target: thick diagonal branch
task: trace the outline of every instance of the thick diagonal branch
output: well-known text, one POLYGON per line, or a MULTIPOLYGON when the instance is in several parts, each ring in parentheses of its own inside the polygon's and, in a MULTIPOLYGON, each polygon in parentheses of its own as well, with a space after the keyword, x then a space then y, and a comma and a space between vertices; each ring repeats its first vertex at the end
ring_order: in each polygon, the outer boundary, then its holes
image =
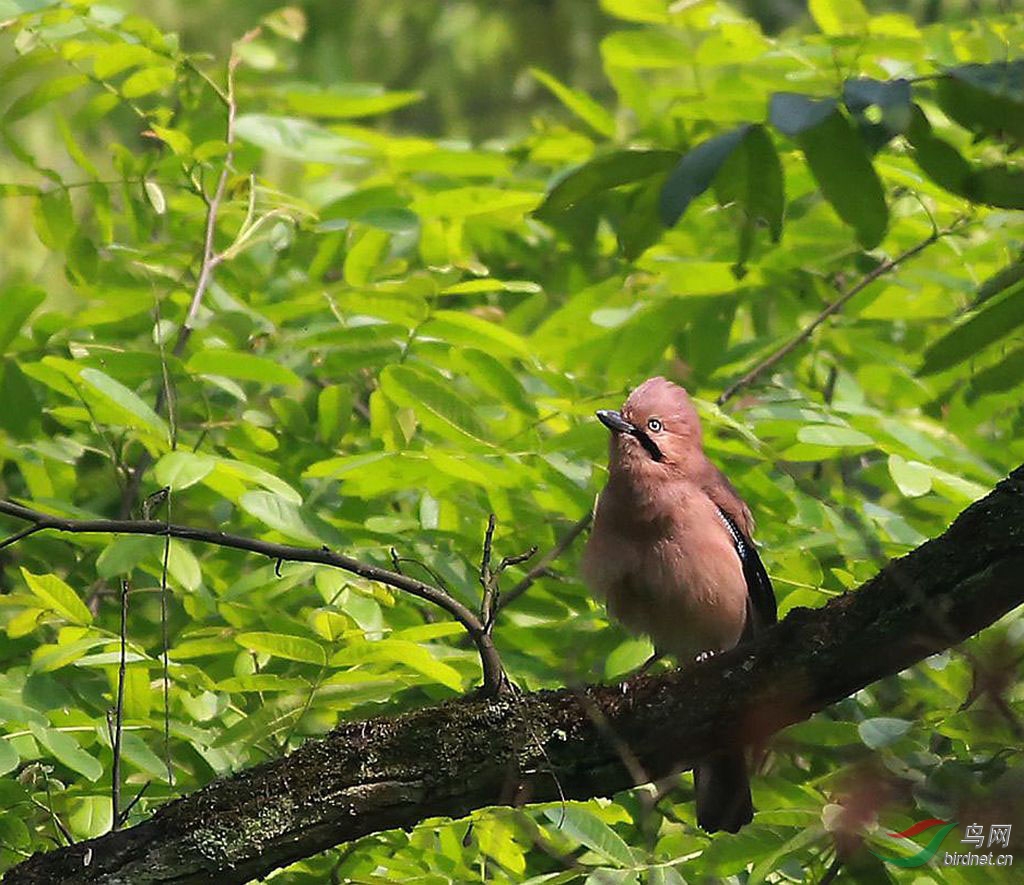
POLYGON ((1024 601, 1024 465, 986 497, 963 512, 946 533, 887 566, 870 582, 816 610, 797 609, 755 642, 694 666, 662 675, 636 677, 623 686, 598 686, 448 703, 394 717, 347 723, 286 757, 225 778, 160 809, 151 819, 132 828, 34 857, 9 872, 4 882, 25 885, 63 881, 117 883, 241 883, 330 847, 385 828, 408 827, 430 816, 459 816, 485 805, 555 799, 559 788, 570 800, 604 796, 634 785, 637 767, 623 761, 623 744, 646 775, 655 778, 685 767, 712 752, 759 740, 868 685, 966 639, 1024 601))

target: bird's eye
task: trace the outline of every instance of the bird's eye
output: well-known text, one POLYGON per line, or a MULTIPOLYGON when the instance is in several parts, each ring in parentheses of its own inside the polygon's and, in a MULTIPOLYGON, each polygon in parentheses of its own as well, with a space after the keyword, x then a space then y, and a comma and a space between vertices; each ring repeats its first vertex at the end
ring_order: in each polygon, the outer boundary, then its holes
POLYGON ((647 423, 647 426, 649 430, 656 433, 661 431, 663 429, 663 425, 660 419, 656 418, 650 418, 647 423))

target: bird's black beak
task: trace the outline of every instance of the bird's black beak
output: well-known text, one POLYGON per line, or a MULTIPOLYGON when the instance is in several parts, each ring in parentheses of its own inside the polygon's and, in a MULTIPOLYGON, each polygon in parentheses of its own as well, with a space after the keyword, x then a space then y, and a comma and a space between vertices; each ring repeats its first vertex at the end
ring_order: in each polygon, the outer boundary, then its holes
POLYGON ((597 410, 596 415, 605 426, 614 433, 623 433, 628 434, 636 438, 654 461, 662 461, 664 456, 659 447, 644 430, 625 419, 621 412, 612 410, 597 410))
POLYGON ((596 415, 603 424, 610 430, 614 432, 636 435, 637 428, 623 417, 621 412, 612 410, 597 410, 596 415))

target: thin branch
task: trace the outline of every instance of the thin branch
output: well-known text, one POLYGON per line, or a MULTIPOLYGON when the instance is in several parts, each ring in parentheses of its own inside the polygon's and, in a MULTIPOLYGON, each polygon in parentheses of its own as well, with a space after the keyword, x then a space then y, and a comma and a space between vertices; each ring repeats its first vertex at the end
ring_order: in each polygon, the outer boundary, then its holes
POLYGON ((535 581, 546 573, 550 565, 560 557, 573 543, 580 534, 590 525, 593 514, 589 512, 576 522, 561 540, 549 551, 529 570, 522 580, 510 590, 504 594, 499 608, 504 608, 511 604, 530 588, 535 581))
MULTIPOLYGON (((161 572, 160 593, 162 684, 163 716, 163 747, 168 787, 174 787, 174 776, 170 745, 170 722, 169 623, 168 612, 169 592, 167 579, 169 566, 170 536, 165 535, 161 572)), ((171 508, 170 487, 166 487, 148 498, 147 503, 160 496, 160 502, 166 502, 164 526, 169 528, 171 517, 171 508)))
POLYGON ((496 514, 490 513, 484 539, 479 578, 483 591, 480 610, 480 621, 486 626, 491 623, 494 601, 497 590, 496 583, 496 578, 491 568, 493 537, 496 525, 496 514))
POLYGON ((117 687, 111 739, 113 760, 112 765, 111 799, 112 805, 112 830, 119 830, 122 820, 120 808, 121 790, 121 749, 126 671, 127 638, 127 622, 129 591, 128 580, 122 579, 120 586, 120 649, 117 687))
POLYGON ((136 794, 120 813, 119 825, 123 825, 127 820, 131 811, 134 807, 141 799, 153 781, 147 780, 141 787, 136 794))
MULTIPOLYGON (((198 313, 207 290, 212 281, 214 271, 223 257, 216 252, 215 238, 218 216, 233 166, 237 105, 233 78, 241 59, 234 48, 227 64, 225 101, 226 107, 226 122, 225 141, 227 148, 214 191, 206 202, 207 206, 200 268, 184 322, 180 326, 172 353, 176 358, 182 355, 192 334, 198 313)), ((140 457, 130 475, 122 495, 120 513, 124 519, 129 516, 139 493, 143 475, 152 462, 152 456, 146 450, 140 457)), ((155 410, 159 415, 166 404, 170 391, 165 379, 157 391, 155 410)), ((250 42, 259 33, 258 28, 243 36, 239 43, 250 42)))
POLYGON ((804 329, 734 382, 718 397, 717 404, 721 406, 741 390, 747 387, 766 371, 772 368, 808 339, 823 322, 843 308, 847 302, 876 280, 894 270, 940 239, 952 233, 965 219, 960 218, 944 229, 934 229, 929 236, 893 259, 886 259, 865 275, 820 312, 804 329))
POLYGON ((13 535, 0 542, 0 549, 7 547, 45 528, 39 525, 31 525, 17 532, 13 535))
POLYGON ((378 582, 432 603, 443 609, 464 627, 477 647, 483 668, 485 694, 500 693, 507 683, 498 653, 480 618, 464 604, 439 588, 399 573, 334 552, 325 546, 318 549, 269 542, 214 530, 209 530, 157 520, 103 519, 84 519, 64 518, 42 512, 8 500, 0 500, 0 513, 32 523, 39 528, 71 533, 148 535, 194 541, 261 554, 272 560, 320 564, 341 569, 369 580, 378 582))

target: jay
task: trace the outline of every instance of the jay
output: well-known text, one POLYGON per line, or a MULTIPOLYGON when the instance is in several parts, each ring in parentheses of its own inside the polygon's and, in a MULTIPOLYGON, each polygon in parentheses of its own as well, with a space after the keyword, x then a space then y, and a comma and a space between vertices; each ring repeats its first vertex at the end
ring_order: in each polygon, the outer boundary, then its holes
MULTIPOLYGON (((610 614, 632 631, 650 636, 657 651, 684 661, 730 649, 777 621, 776 602, 771 582, 751 540, 754 526, 751 512, 731 484, 704 454, 698 413, 683 388, 658 376, 645 381, 630 394, 621 411, 597 411, 597 416, 611 432, 607 483, 597 501, 592 531, 583 558, 583 576, 594 593, 606 601, 610 614)), ((744 752, 736 749, 699 762, 694 769, 697 821, 708 832, 735 832, 752 820, 753 808, 744 752)))

